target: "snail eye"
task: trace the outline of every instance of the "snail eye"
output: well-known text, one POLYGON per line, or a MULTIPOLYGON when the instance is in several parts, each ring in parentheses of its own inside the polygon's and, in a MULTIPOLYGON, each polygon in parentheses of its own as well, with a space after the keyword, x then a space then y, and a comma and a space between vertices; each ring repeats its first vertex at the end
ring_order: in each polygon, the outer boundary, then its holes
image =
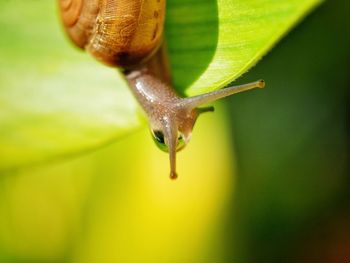
POLYGON ((165 142, 165 138, 163 132, 158 130, 154 131, 152 131, 153 138, 155 142, 159 149, 161 149, 163 151, 168 152, 168 147, 165 142))

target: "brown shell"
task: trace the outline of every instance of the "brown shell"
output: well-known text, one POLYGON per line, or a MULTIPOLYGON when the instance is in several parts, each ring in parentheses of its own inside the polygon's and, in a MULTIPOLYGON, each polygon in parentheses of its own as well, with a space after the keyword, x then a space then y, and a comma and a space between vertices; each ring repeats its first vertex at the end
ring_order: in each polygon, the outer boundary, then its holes
POLYGON ((128 68, 136 66, 148 59, 158 48, 162 40, 164 19, 165 15, 165 0, 58 0, 59 2, 63 23, 69 36, 76 45, 89 51, 95 57, 106 64, 128 68))

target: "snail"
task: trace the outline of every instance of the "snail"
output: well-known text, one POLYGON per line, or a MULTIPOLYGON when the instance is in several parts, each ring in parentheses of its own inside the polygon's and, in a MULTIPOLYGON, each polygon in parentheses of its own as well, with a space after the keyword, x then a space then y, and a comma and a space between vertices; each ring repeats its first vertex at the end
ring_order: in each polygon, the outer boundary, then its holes
POLYGON ((64 27, 70 39, 79 47, 84 49, 101 62, 108 65, 121 68, 132 92, 136 99, 143 109, 148 118, 152 135, 156 144, 161 150, 169 152, 170 166, 170 178, 177 179, 176 166, 176 152, 184 148, 190 140, 193 127, 198 116, 204 112, 213 111, 214 107, 206 107, 200 108, 200 106, 239 92, 255 88, 263 88, 265 84, 263 80, 243 85, 229 87, 193 97, 184 98, 178 95, 171 85, 165 47, 163 43, 163 33, 165 14, 165 0, 58 0, 60 12, 64 27))

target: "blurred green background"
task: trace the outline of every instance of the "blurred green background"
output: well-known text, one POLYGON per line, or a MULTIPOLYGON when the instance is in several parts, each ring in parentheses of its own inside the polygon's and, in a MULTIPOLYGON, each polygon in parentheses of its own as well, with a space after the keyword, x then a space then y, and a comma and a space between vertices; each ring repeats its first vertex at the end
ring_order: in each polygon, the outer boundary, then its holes
POLYGON ((350 137, 350 24, 347 16, 350 6, 349 1, 333 0, 324 3, 292 32, 267 56, 252 70, 239 81, 243 83, 248 80, 263 77, 268 85, 264 93, 242 94, 229 99, 230 119, 231 130, 234 134, 238 168, 237 184, 230 208, 230 215, 227 221, 227 228, 231 230, 227 242, 229 251, 230 262, 350 262, 350 208, 349 204, 350 154, 349 141, 350 137))
POLYGON ((225 105, 217 105, 217 112, 201 117, 196 126, 192 142, 178 157, 180 179, 175 182, 168 180, 168 161, 166 155, 158 151, 151 140, 147 129, 143 129, 95 151, 38 166, 2 173, 0 179, 0 262, 217 262, 350 262, 349 158, 350 154, 349 96, 350 76, 350 26, 348 20, 350 5, 347 1, 333 0, 327 1, 309 16, 252 70, 239 79, 240 84, 263 77, 268 84, 265 90, 240 94, 225 100, 225 105))

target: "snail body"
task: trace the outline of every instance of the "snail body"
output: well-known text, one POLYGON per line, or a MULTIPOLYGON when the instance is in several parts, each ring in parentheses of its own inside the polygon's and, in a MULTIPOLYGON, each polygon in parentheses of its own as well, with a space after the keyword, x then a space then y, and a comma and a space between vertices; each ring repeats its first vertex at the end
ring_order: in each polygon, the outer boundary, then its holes
POLYGON ((164 45, 162 45, 165 14, 165 0, 58 0, 63 24, 68 35, 75 45, 86 50, 101 62, 108 65, 123 68, 130 89, 148 117, 153 138, 159 148, 169 153, 171 170, 170 175, 172 179, 176 178, 176 152, 185 147, 190 140, 193 127, 199 115, 204 112, 213 111, 213 107, 198 107, 202 105, 239 92, 251 89, 264 87, 263 80, 239 86, 235 86, 184 99, 178 95, 171 85, 170 76, 164 45))

